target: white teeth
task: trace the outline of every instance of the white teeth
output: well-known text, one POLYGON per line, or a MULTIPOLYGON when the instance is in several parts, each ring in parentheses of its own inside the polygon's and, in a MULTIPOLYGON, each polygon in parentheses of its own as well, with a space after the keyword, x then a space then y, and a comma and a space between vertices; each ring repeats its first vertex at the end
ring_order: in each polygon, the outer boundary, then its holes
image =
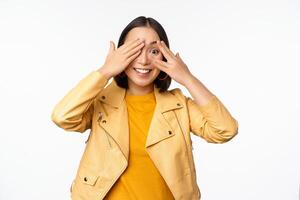
POLYGON ((133 68, 140 73, 146 73, 150 72, 150 69, 143 69, 133 68))

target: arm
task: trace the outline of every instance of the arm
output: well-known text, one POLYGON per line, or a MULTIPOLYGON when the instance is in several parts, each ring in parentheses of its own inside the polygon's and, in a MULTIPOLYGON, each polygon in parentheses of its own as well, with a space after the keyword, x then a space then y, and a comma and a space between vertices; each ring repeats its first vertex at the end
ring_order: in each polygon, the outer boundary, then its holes
POLYGON ((85 77, 73 88, 59 101, 54 108, 52 112, 51 118, 54 123, 59 127, 67 131, 73 131, 82 133, 86 130, 91 127, 92 118, 94 110, 94 106, 93 102, 98 93, 104 88, 107 83, 109 79, 105 74, 100 72, 100 70, 96 70, 91 72, 85 77))
POLYGON ((158 46, 164 56, 167 60, 167 62, 159 60, 155 60, 151 63, 159 69, 165 72, 173 79, 187 88, 195 100, 193 100, 189 97, 185 97, 185 102, 188 108, 189 117, 190 125, 190 130, 196 135, 203 137, 207 141, 213 143, 223 143, 228 141, 236 135, 238 131, 238 122, 231 116, 229 112, 218 98, 209 91, 197 78, 192 75, 187 66, 179 55, 179 53, 174 54, 168 47, 165 42, 157 41, 158 46))
POLYGON ((223 143, 228 141, 234 137, 238 132, 238 121, 232 117, 230 113, 220 100, 213 94, 195 77, 192 74, 187 80, 185 86, 188 90, 193 98, 186 97, 186 101, 189 113, 190 123, 191 132, 198 136, 204 138, 207 142, 214 143, 223 143))
POLYGON ((58 126, 68 131, 84 132, 86 129, 91 128, 92 119, 94 110, 94 101, 96 97, 105 86, 110 78, 120 73, 140 54, 140 50, 144 45, 143 41, 139 39, 135 39, 125 43, 120 47, 116 49, 114 44, 111 40, 110 44, 110 48, 107 56, 106 57, 105 62, 99 69, 94 71, 89 74, 76 85, 55 107, 52 113, 51 117, 53 122, 58 126))

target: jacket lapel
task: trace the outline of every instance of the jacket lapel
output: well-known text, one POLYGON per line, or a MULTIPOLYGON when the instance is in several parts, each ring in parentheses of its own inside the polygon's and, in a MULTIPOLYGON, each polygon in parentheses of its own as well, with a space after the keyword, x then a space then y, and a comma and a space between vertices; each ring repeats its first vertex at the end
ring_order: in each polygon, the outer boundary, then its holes
MULTIPOLYGON (((105 107, 103 112, 101 113, 99 125, 111 136, 118 145, 121 150, 128 161, 129 151, 129 134, 128 115, 126 103, 125 98, 126 93, 126 89, 118 86, 114 79, 113 79, 111 83, 105 88, 101 91, 97 98, 97 100, 102 102, 105 107)), ((156 104, 146 141, 145 147, 147 148, 167 138, 171 137, 175 135, 174 127, 177 127, 178 122, 174 112, 171 111, 183 107, 178 98, 174 95, 168 91, 166 92, 160 93, 158 88, 154 87, 154 91, 156 102, 156 104)))

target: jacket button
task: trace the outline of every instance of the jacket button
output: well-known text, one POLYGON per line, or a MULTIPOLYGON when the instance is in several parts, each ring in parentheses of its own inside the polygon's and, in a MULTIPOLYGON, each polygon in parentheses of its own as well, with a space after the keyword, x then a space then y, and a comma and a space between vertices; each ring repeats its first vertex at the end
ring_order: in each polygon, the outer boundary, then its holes
POLYGON ((103 120, 102 123, 106 123, 106 120, 103 120))
POLYGON ((177 102, 177 106, 180 106, 182 104, 178 103, 177 102))
POLYGON ((105 96, 100 97, 103 99, 105 99, 105 96))
POLYGON ((84 181, 86 182, 87 181, 87 177, 84 177, 84 181))
POLYGON ((172 133, 172 131, 168 131, 169 133, 170 136, 172 133))

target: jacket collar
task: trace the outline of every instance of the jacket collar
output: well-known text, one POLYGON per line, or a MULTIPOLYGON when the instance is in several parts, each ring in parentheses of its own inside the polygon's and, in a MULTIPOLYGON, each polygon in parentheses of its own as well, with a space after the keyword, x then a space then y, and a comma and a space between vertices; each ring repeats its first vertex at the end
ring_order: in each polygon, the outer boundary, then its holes
MULTIPOLYGON (((116 81, 113 79, 111 83, 105 87, 98 97, 99 100, 116 108, 120 107, 125 98, 126 93, 126 89, 121 87, 117 85, 116 81)), ((166 111, 182 107, 179 100, 175 95, 168 91, 160 93, 158 88, 154 85, 154 92, 157 106, 161 113, 166 112, 166 111)))
MULTIPOLYGON (((108 85, 100 92, 96 98, 104 104, 106 104, 113 108, 111 114, 101 115, 101 122, 103 122, 99 124, 114 140, 117 143, 128 162, 129 156, 129 129, 127 121, 127 114, 125 110, 126 106, 125 97, 126 93, 126 89, 118 86, 114 79, 109 85, 108 85), (115 126, 116 123, 119 126, 115 126)), ((150 124, 145 146, 147 148, 167 138, 173 137, 176 133, 176 128, 173 127, 178 127, 178 122, 174 112, 167 112, 176 109, 184 107, 180 102, 179 98, 175 97, 175 92, 168 91, 159 93, 159 89, 154 86, 154 91, 156 102, 156 106, 153 115, 155 116, 152 120, 150 124)))

